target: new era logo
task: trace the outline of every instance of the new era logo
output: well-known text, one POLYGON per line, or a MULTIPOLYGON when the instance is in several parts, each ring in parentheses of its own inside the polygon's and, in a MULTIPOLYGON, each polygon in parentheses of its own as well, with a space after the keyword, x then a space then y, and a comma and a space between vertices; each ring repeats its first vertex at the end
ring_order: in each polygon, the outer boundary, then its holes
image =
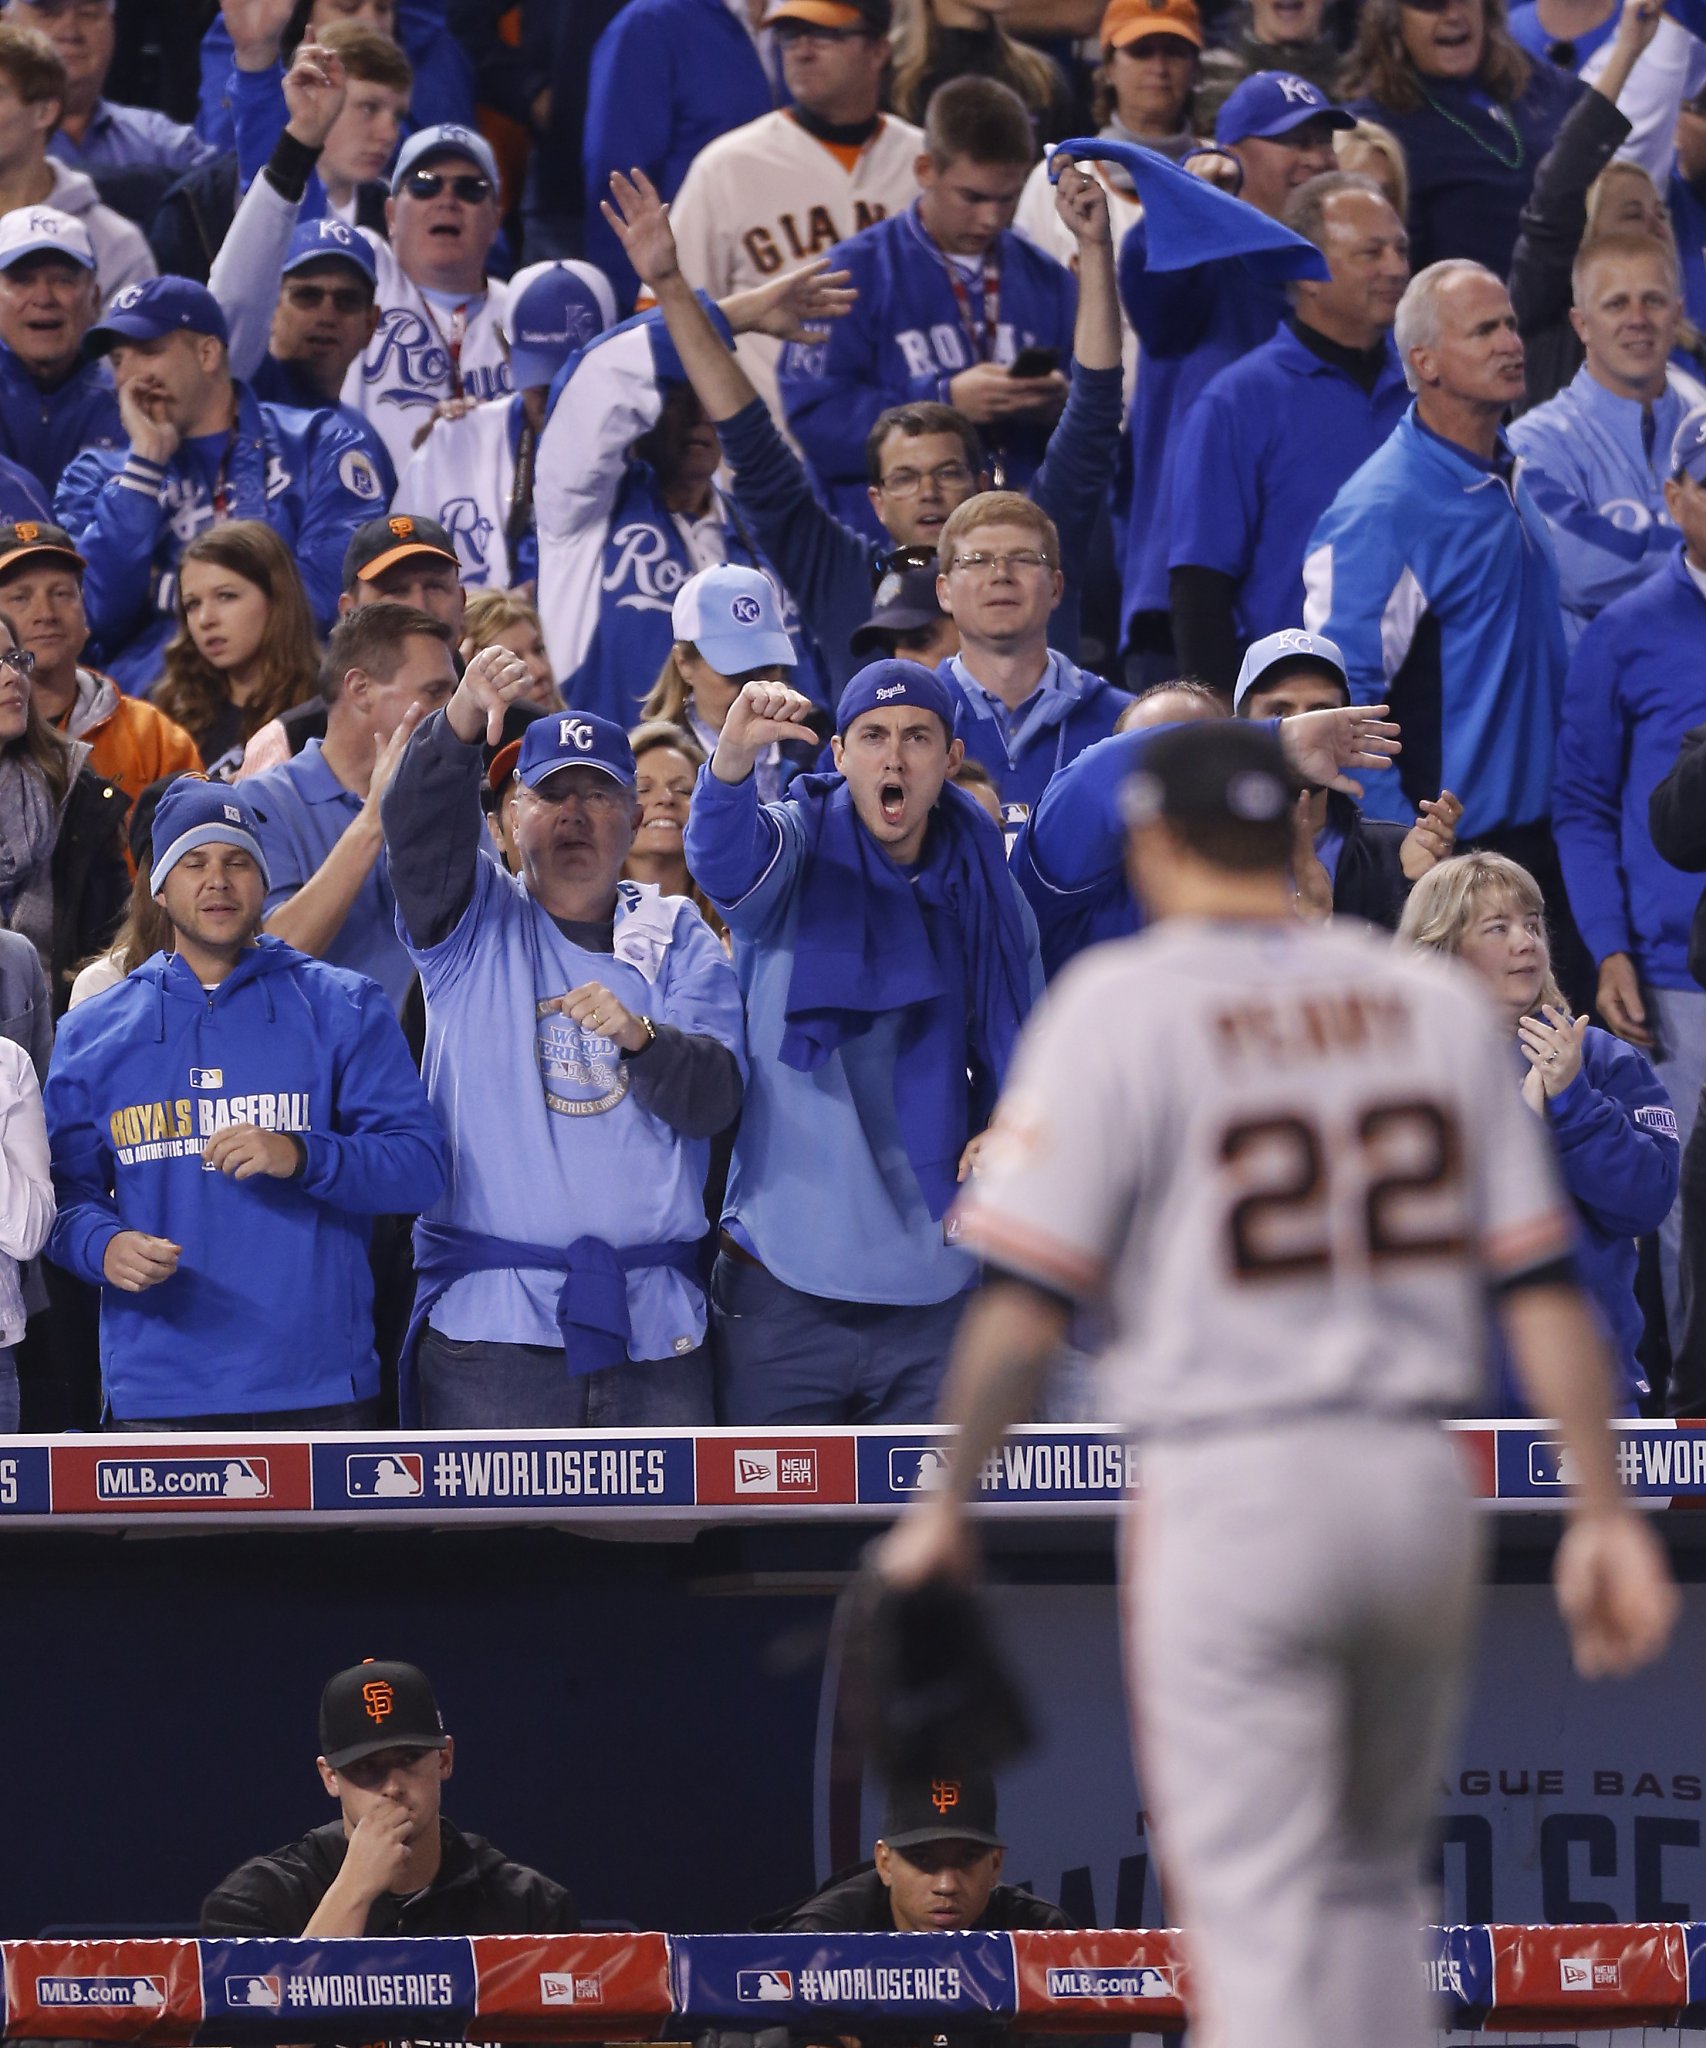
POLYGON ((737 1972, 737 1999, 742 2002, 790 2002, 794 1995, 794 1972, 787 1970, 747 1970, 737 1972))
POLYGON ((737 1494, 815 1494, 818 1490, 818 1455, 815 1449, 797 1450, 767 1449, 737 1450, 734 1455, 734 1489, 737 1494))
POLYGON ((598 1976, 542 1971, 539 1978, 541 2003, 546 2006, 582 2005, 602 2002, 602 1986, 598 1976))
POLYGON ((1616 1960, 1604 1961, 1588 1958, 1560 1958, 1560 1988, 1567 1992, 1586 1992, 1598 1989, 1618 1989, 1620 1984, 1620 1965, 1616 1960))

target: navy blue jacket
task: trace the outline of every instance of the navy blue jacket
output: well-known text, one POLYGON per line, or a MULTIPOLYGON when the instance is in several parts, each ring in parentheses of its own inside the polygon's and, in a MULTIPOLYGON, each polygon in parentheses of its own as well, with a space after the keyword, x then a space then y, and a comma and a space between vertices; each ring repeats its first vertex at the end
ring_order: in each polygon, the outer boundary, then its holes
MULTIPOLYGON (((739 413, 718 423, 718 437, 735 472, 734 499, 795 602, 817 649, 833 695, 868 658, 851 654, 849 636, 871 616, 879 553, 865 534, 835 517, 814 493, 802 465, 776 428, 763 401, 756 399, 739 413)), ((1060 536, 1066 591, 1050 622, 1049 644, 1074 660, 1080 647, 1081 582, 1094 528, 1117 462, 1121 402, 1121 370, 1089 370, 1073 365, 1068 401, 1027 490, 1031 499, 1053 519, 1060 536)))
POLYGON ((0 454, 34 475, 45 502, 50 505, 64 471, 84 448, 116 448, 125 442, 110 372, 104 361, 83 365, 54 390, 44 392, 9 348, 0 343, 0 454))
POLYGON ((124 1228, 166 1237, 183 1247, 177 1273, 141 1295, 105 1289, 100 1321, 106 1399, 119 1419, 277 1411, 345 1403, 377 1393, 367 1219, 382 1213, 414 1213, 436 1201, 446 1179, 448 1148, 386 997, 375 982, 308 957, 265 935, 213 991, 205 990, 177 954, 159 954, 61 1022, 45 1096, 58 1212, 49 1254, 88 1285, 102 1286, 105 1250, 124 1228), (294 1179, 235 1179, 202 1166, 205 1140, 236 1122, 295 1133, 304 1143, 306 1166, 294 1179))
POLYGON ((1630 953, 1644 979, 1663 988, 1693 989, 1688 962, 1689 937, 1702 886, 1699 876, 1682 873, 1655 851, 1649 827, 1649 799, 1675 762, 1685 734, 1706 719, 1706 599, 1690 577, 1679 544, 1658 572, 1606 607, 1582 634, 1568 672, 1560 717, 1553 791, 1553 825, 1573 915, 1597 963, 1613 953, 1630 953))

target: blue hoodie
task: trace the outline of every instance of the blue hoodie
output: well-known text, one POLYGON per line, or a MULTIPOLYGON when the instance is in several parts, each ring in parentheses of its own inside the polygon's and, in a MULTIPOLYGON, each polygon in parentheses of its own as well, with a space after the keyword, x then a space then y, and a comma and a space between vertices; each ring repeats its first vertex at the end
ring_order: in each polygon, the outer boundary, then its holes
POLYGON ((967 757, 979 761, 989 773, 1011 828, 1033 811, 1052 777, 1086 748, 1112 735, 1119 715, 1132 701, 1130 694, 1051 649, 1045 674, 1032 696, 1013 713, 971 678, 960 653, 948 658, 936 670, 956 701, 955 736, 963 741, 967 757))
POLYGON ((52 391, 43 391, 11 349, 0 344, 0 454, 32 474, 49 505, 65 467, 86 447, 121 447, 127 438, 121 425, 110 370, 104 361, 83 364, 52 391))
POLYGON ((166 1237, 183 1247, 177 1273, 141 1295, 103 1288, 101 1342, 104 1391, 112 1412, 122 1420, 293 1410, 371 1398, 378 1388, 368 1253, 369 1217, 428 1208, 445 1185, 449 1151, 390 1007, 377 985, 263 935, 218 987, 206 991, 177 954, 158 954, 61 1022, 44 1099, 59 1209, 49 1255, 87 1284, 102 1287, 106 1246, 125 1228, 166 1237), (297 1133, 306 1149, 306 1169, 295 1179, 234 1179, 202 1166, 205 1139, 236 1122, 297 1133))
POLYGON ((1607 607, 1584 633, 1570 665, 1560 718, 1553 798, 1554 830, 1573 915, 1597 963, 1614 953, 1629 953, 1645 980, 1663 988, 1697 989, 1688 965, 1689 932, 1702 889, 1701 876, 1682 872, 1657 855, 1648 824, 1649 796, 1674 765, 1685 733, 1706 718, 1706 599, 1690 575, 1679 543, 1659 571, 1607 607))

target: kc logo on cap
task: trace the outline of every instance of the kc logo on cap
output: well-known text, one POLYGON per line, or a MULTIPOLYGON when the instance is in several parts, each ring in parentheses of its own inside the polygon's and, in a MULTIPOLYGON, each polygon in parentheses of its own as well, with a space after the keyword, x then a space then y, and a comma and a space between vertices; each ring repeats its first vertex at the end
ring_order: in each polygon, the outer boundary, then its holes
POLYGON ((559 722, 559 746, 572 747, 583 752, 590 751, 594 738, 593 730, 583 719, 565 718, 559 722))
POLYGON ((110 303, 109 311, 123 311, 131 309, 141 300, 144 294, 144 287, 140 284, 133 284, 124 288, 114 296, 110 303))
POLYGON ((1292 103, 1308 105, 1326 104, 1325 95, 1315 86, 1305 79, 1296 75, 1275 73, 1274 77, 1276 85, 1285 98, 1292 103))
POLYGON ((381 1723, 392 1713, 394 1702, 394 1692, 391 1683, 385 1680, 370 1680, 362 1685, 361 1695, 365 1712, 376 1724, 381 1723))
POLYGON ((749 595, 741 595, 733 599, 730 606, 731 615, 736 622, 743 625, 752 625, 757 623, 762 615, 761 608, 757 600, 749 595))
POLYGON ((961 1797, 961 1781, 940 1778, 931 1780, 931 1802, 937 1811, 945 1814, 959 1805, 961 1797))

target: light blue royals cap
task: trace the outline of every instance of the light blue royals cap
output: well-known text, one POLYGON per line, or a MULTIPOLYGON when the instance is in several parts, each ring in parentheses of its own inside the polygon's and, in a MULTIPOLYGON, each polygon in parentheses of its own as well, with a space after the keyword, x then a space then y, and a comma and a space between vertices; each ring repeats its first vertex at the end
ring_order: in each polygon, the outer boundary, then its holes
POLYGON ((248 851, 255 861, 265 885, 270 888, 268 865, 260 837, 261 815, 230 785, 213 783, 191 774, 176 779, 161 797, 155 812, 152 837, 154 858, 150 874, 150 889, 157 894, 176 862, 195 847, 213 843, 236 845, 248 851))
POLYGON ((1706 482, 1706 406, 1700 406, 1687 413, 1679 425, 1673 440, 1670 458, 1670 474, 1674 477, 1686 475, 1696 482, 1706 482))
POLYGON ((377 288, 376 260, 366 237, 334 217, 323 216, 312 221, 299 223, 292 235, 281 274, 286 276, 324 262, 342 261, 358 271, 370 286, 377 288))
POLYGON ((496 188, 500 183, 498 165, 490 143, 477 131, 461 123, 442 123, 418 131, 404 143, 391 180, 394 193, 410 173, 432 156, 458 154, 476 166, 496 188))
POLYGON ((712 667, 725 676, 737 676, 772 667, 794 667, 798 658, 785 630, 775 587, 762 571, 742 565, 727 564, 705 569, 688 578, 676 594, 671 611, 674 640, 690 643, 712 667))
POLYGON ((24 206, 0 214, 0 271, 9 270, 14 264, 36 254, 49 253, 58 255, 92 272, 98 268, 87 227, 80 219, 52 206, 24 206))
POLYGON ((1349 689, 1349 680, 1343 655, 1336 643, 1322 635, 1309 633, 1301 629, 1285 629, 1266 636, 1252 644, 1243 658, 1234 691, 1234 711, 1241 711, 1245 699, 1272 669, 1287 663, 1310 663, 1329 670, 1349 689))

